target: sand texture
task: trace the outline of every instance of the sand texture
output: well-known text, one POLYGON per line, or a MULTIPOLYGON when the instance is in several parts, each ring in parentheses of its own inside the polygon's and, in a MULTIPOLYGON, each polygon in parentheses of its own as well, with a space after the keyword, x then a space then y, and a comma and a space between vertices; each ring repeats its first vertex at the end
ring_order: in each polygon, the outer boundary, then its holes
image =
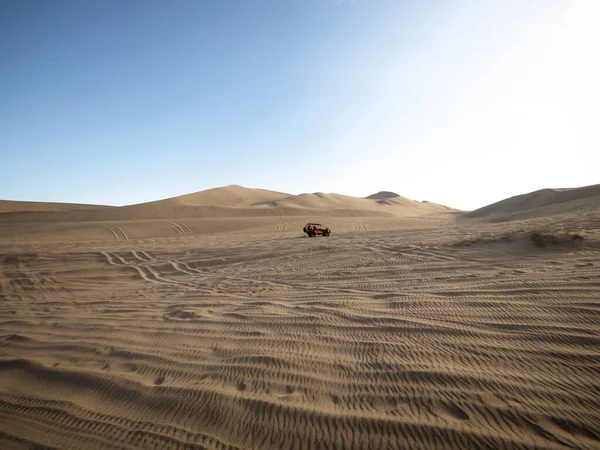
POLYGON ((595 195, 542 205, 552 213, 507 220, 511 214, 520 214, 518 207, 503 205, 503 222, 475 217, 439 205, 386 196, 363 200, 334 194, 307 194, 300 196, 232 187, 122 208, 13 207, 0 214, 0 448, 121 449, 187 448, 212 449, 600 449, 600 212, 592 205, 574 212, 569 202, 595 201, 595 195), (332 227, 331 237, 303 237, 302 224, 316 220, 332 227), (531 239, 534 231, 557 238, 539 243, 531 239))

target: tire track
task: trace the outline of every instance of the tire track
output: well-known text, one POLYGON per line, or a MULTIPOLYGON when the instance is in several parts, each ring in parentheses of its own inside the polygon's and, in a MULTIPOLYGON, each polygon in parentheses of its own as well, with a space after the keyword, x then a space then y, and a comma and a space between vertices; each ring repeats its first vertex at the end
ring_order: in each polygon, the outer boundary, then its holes
POLYGON ((113 236, 115 240, 120 241, 129 241, 130 239, 129 237, 120 226, 106 226, 109 230, 113 236))
POLYGON ((192 229, 188 226, 180 222, 170 221, 169 223, 170 227, 174 229, 178 234, 183 235, 193 234, 193 233, 192 229))
POLYGON ((134 262, 128 262, 124 257, 117 253, 101 252, 101 253, 109 264, 114 266, 125 267, 133 269, 141 279, 154 283, 161 283, 173 285, 177 285, 195 287, 195 283, 172 279, 165 276, 157 267, 162 267, 164 268, 171 267, 173 274, 195 275, 193 272, 182 269, 178 263, 170 261, 166 262, 159 261, 151 257, 148 253, 132 250, 129 254, 133 257, 134 261, 138 261, 145 264, 137 264, 134 262))
POLYGON ((153 261, 153 258, 145 252, 144 251, 140 251, 132 250, 131 252, 134 257, 135 258, 140 261, 145 263, 153 261))

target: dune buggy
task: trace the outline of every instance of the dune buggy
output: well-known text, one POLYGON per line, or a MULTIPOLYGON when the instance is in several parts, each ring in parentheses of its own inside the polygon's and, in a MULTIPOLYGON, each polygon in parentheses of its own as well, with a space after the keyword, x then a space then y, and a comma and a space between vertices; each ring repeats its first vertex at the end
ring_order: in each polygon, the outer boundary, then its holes
POLYGON ((303 230, 309 237, 313 237, 319 235, 325 236, 329 236, 331 231, 327 226, 321 224, 315 223, 309 223, 304 226, 303 230))

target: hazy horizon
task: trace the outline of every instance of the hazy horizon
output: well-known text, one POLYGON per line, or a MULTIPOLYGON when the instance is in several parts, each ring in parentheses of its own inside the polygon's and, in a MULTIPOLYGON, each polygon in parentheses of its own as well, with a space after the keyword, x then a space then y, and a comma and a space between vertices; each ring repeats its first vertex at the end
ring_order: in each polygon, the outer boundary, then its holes
POLYGON ((597 106, 600 102, 600 61, 595 44, 600 38, 595 22, 600 12, 600 3, 591 0, 511 1, 482 4, 470 1, 429 2, 312 0, 286 4, 273 0, 261 0, 251 3, 130 1, 126 2, 27 1, 0 4, 0 152, 4 175, 0 184, 0 199, 116 205, 142 203, 233 184, 288 193, 330 192, 363 197, 385 189, 415 200, 426 200, 469 211, 509 197, 545 188, 566 188, 597 184, 600 161, 597 106))

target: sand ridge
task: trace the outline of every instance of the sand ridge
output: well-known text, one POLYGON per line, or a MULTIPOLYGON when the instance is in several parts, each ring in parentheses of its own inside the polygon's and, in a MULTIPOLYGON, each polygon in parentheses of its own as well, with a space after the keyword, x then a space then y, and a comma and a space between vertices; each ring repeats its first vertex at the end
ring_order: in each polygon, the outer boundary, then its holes
POLYGON ((162 200, 119 207, 56 208, 43 203, 31 203, 27 210, 25 203, 18 208, 7 208, 5 213, 0 212, 0 222, 17 223, 56 223, 106 221, 197 218, 230 218, 315 215, 324 216, 376 216, 381 217, 415 215, 441 212, 449 208, 426 202, 418 202, 400 197, 385 202, 336 194, 320 193, 293 195, 258 189, 252 189, 239 186, 227 186, 162 200))

